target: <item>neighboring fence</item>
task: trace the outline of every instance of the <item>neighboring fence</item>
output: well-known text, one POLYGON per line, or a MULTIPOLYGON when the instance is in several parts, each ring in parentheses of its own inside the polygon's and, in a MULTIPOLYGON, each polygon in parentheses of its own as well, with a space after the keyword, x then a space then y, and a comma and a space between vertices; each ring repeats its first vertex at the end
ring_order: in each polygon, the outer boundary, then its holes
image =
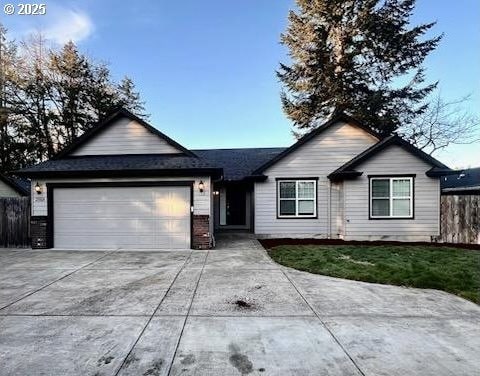
POLYGON ((30 234, 30 197, 21 197, 19 198, 0 198, 0 247, 25 247, 30 246, 29 234, 30 234))
POLYGON ((441 198, 441 233, 440 240, 444 242, 457 243, 480 244, 480 195, 443 195, 441 198))

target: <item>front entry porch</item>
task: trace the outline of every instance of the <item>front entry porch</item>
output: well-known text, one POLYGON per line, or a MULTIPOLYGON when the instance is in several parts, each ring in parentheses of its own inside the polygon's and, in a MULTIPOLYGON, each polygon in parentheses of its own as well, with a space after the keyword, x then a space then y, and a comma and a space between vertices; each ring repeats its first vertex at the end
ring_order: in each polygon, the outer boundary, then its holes
POLYGON ((214 227, 216 232, 232 230, 237 230, 249 232, 253 232, 253 184, 244 182, 222 182, 214 185, 214 198, 213 202, 214 208, 214 227))

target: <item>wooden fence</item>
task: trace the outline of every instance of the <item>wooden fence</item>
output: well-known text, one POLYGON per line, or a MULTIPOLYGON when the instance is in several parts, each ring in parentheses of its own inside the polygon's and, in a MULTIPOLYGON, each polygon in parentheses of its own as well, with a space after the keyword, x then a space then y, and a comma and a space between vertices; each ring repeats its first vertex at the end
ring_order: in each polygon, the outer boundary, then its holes
POLYGON ((19 198, 0 198, 0 247, 26 247, 30 246, 30 241, 29 237, 30 231, 30 197, 21 197, 19 198))
POLYGON ((440 239, 442 242, 475 244, 480 244, 480 195, 445 195, 441 197, 441 232, 440 239))

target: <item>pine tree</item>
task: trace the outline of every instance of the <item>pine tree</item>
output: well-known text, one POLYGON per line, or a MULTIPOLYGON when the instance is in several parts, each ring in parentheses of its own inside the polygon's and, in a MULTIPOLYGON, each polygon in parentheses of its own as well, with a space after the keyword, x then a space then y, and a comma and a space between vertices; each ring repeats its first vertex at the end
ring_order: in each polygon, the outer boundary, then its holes
POLYGON ((93 111, 95 119, 102 119, 114 110, 118 106, 119 98, 119 94, 115 83, 112 82, 110 71, 107 65, 102 63, 92 67, 92 73, 90 79, 88 93, 88 102, 93 111))
POLYGON ((117 87, 119 98, 119 105, 129 110, 134 113, 138 116, 143 118, 147 118, 150 116, 145 113, 144 101, 142 101, 140 95, 138 91, 136 91, 135 85, 132 79, 126 76, 121 80, 121 81, 117 87))
POLYGON ((55 120, 57 130, 62 132, 62 136, 65 143, 70 143, 87 129, 89 125, 94 119, 89 107, 89 93, 93 74, 91 65, 88 59, 80 53, 73 42, 67 42, 59 52, 54 51, 50 52, 50 58, 51 92, 51 99, 55 104, 57 111, 57 116, 55 120))
POLYGON ((52 157, 57 151, 73 141, 115 108, 122 105, 143 117, 147 117, 142 101, 132 80, 124 79, 120 84, 112 80, 108 66, 103 63, 98 63, 79 51, 76 45, 70 41, 60 49, 48 45, 41 34, 36 34, 20 44, 8 40, 5 36, 5 30, 0 26, 0 171, 10 171, 52 157))
POLYGON ((388 134, 425 112, 424 100, 436 87, 438 83, 426 84, 423 63, 428 54, 436 48, 443 36, 424 40, 425 33, 434 26, 435 22, 410 27, 410 18, 415 6, 415 0, 296 0, 298 10, 290 12, 288 29, 281 37, 281 42, 288 47, 292 64, 281 64, 277 74, 284 86, 281 98, 284 111, 288 118, 292 120, 298 135, 313 128, 337 111, 345 111, 382 133, 388 134), (399 84, 407 79, 407 84, 399 84))

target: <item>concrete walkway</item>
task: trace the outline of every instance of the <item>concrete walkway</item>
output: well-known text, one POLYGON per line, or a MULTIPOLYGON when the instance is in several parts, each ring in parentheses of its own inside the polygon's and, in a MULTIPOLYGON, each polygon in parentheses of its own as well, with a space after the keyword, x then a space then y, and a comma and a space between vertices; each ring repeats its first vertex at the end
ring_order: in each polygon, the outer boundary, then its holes
POLYGON ((447 293, 355 282, 299 272, 274 264, 255 239, 233 236, 221 239, 214 251, 129 252, 119 251, 105 252, 0 250, 0 375, 248 375, 436 375, 478 375, 480 368, 480 307, 447 293))

